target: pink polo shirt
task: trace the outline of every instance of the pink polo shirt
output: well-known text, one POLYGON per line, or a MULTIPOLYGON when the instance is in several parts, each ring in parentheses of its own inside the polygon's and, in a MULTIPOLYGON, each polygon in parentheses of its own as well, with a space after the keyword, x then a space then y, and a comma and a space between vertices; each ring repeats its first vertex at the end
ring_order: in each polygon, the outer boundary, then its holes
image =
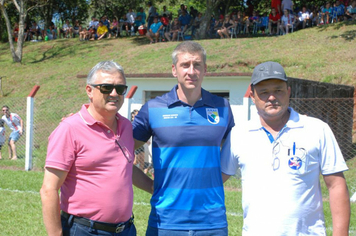
POLYGON ((134 143, 132 131, 132 126, 130 121, 118 114, 116 115, 118 124, 117 135, 101 123, 97 121, 88 113, 87 109, 89 105, 83 105, 80 111, 74 115, 62 121, 49 137, 49 142, 45 167, 53 168, 69 172, 61 188, 60 204, 61 210, 74 215, 108 223, 117 223, 126 221, 131 217, 133 202, 132 173, 134 155, 134 143), (122 153, 122 148, 126 155, 122 153))

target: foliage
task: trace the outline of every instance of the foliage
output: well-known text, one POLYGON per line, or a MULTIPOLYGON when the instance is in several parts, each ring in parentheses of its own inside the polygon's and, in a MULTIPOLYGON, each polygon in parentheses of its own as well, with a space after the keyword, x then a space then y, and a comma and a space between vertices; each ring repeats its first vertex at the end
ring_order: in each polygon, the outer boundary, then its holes
POLYGON ((90 3, 90 9, 92 13, 92 16, 101 18, 100 17, 106 14, 111 20, 114 16, 118 19, 119 19, 125 14, 128 12, 129 8, 131 8, 135 11, 138 11, 138 7, 142 1, 138 0, 92 0, 90 3))
POLYGON ((47 26, 51 22, 54 17, 59 21, 63 22, 68 19, 74 25, 75 20, 84 21, 88 18, 88 11, 89 7, 86 0, 48 0, 48 4, 42 8, 37 10, 32 16, 33 17, 38 16, 36 17, 45 21, 47 26))

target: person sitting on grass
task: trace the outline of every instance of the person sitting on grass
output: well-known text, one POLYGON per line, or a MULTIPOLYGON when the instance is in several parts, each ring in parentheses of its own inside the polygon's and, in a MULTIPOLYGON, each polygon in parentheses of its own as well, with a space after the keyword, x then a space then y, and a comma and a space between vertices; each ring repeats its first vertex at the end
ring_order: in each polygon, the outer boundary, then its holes
POLYGON ((73 28, 73 37, 74 39, 75 35, 78 35, 79 37, 81 30, 82 32, 82 28, 84 28, 80 25, 79 20, 76 20, 74 25, 73 28))
POLYGON ((279 34, 280 22, 281 18, 279 12, 278 14, 275 8, 272 8, 271 13, 269 16, 269 26, 268 24, 269 30, 269 34, 271 35, 275 32, 276 36, 277 35, 279 34), (272 30, 276 29, 275 30, 275 31, 272 30))
POLYGON ((100 21, 97 30, 96 34, 93 34, 91 39, 89 40, 96 40, 94 39, 100 40, 104 38, 108 33, 108 30, 106 26, 105 25, 104 26, 102 21, 100 21))
POLYGON ((229 17, 231 16, 227 14, 225 17, 225 21, 224 19, 222 27, 218 30, 217 31, 217 32, 219 35, 221 39, 228 38, 229 38, 229 33, 230 29, 234 27, 235 26, 234 21, 229 17))
POLYGON ((117 17, 114 17, 110 25, 109 34, 112 35, 110 34, 114 35, 115 39, 117 37, 119 28, 119 24, 116 18, 117 17))
POLYGON ((356 0, 355 0, 350 3, 352 4, 348 6, 346 12, 345 17, 347 18, 345 19, 352 20, 356 20, 356 0))
MULTIPOLYGON (((129 25, 126 15, 123 15, 121 19, 120 18, 121 32, 125 32, 126 37, 127 36, 129 36, 129 25)), ((120 36, 124 36, 125 35, 120 35, 120 36)))
POLYGON ((79 32, 79 39, 80 41, 84 41, 89 40, 89 34, 90 34, 88 30, 84 27, 82 30, 82 31, 79 32))
POLYGON ((214 28, 213 29, 214 33, 213 35, 217 37, 218 33, 218 31, 222 29, 224 20, 223 18, 219 18, 216 22, 215 20, 214 28))
POLYGON ((178 33, 181 31, 181 26, 178 18, 176 16, 173 21, 170 27, 170 31, 165 33, 165 37, 166 37, 168 41, 172 41, 177 40, 178 33))
POLYGON ((41 30, 40 28, 35 21, 32 23, 32 26, 30 30, 33 36, 34 35, 36 38, 34 39, 38 40, 39 38, 40 35, 41 37, 41 30))
POLYGON ((92 17, 92 19, 89 23, 89 28, 94 27, 92 28, 97 29, 98 25, 99 25, 99 21, 94 17, 92 17))
POLYGON ((333 11, 334 12, 333 15, 336 13, 337 21, 340 21, 344 20, 345 11, 345 7, 340 1, 336 1, 334 6, 333 11))
POLYGON ((246 22, 246 33, 249 34, 249 29, 252 25, 253 28, 254 26, 259 24, 260 22, 260 17, 258 16, 256 11, 253 11, 252 16, 248 18, 245 22, 246 22))
POLYGON ((154 17, 153 22, 150 26, 149 30, 146 35, 148 39, 149 39, 151 44, 153 43, 157 43, 159 38, 159 31, 163 28, 163 24, 160 22, 158 22, 158 17, 154 17), (154 40, 153 38, 154 36, 154 40))
POLYGON ((134 31, 137 32, 138 32, 139 27, 142 25, 144 25, 142 20, 142 16, 140 15, 138 15, 135 20, 134 25, 134 31))
POLYGON ((298 28, 298 26, 302 28, 303 30, 306 26, 310 26, 310 14, 307 10, 305 6, 302 7, 302 11, 300 11, 298 15, 299 19, 299 22, 297 26, 298 28))
POLYGON ((192 19, 190 15, 189 14, 188 15, 186 10, 183 10, 181 16, 179 16, 179 20, 182 27, 183 27, 182 31, 185 32, 186 32, 189 27, 190 27, 192 19))
POLYGON ((94 26, 90 26, 92 27, 89 27, 88 32, 88 36, 89 40, 91 40, 93 36, 95 39, 96 32, 96 28, 94 26))
POLYGON ((63 34, 64 38, 69 38, 69 37, 71 38, 73 34, 73 28, 71 24, 70 25, 69 20, 66 20, 64 25, 63 26, 63 34))
POLYGON ((323 8, 322 13, 322 22, 319 23, 321 24, 329 24, 331 16, 332 16, 333 8, 331 6, 330 2, 327 2, 325 8, 323 8))
POLYGON ((106 15, 104 15, 101 19, 103 20, 100 20, 104 23, 102 24, 105 25, 107 27, 108 31, 108 38, 112 37, 111 36, 111 34, 110 21, 108 19, 106 15))
POLYGON ((283 35, 288 34, 289 30, 294 28, 295 20, 296 22, 296 18, 295 16, 289 13, 289 10, 284 10, 284 14, 281 20, 280 30, 283 32, 283 35))
POLYGON ((57 31, 53 22, 52 21, 46 30, 46 33, 45 31, 47 38, 48 36, 48 40, 52 40, 57 38, 57 31))

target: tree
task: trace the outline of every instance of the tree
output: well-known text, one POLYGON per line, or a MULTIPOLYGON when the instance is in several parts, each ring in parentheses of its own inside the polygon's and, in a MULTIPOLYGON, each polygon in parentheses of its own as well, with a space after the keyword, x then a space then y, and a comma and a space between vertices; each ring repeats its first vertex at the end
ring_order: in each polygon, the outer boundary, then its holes
POLYGON ((43 6, 47 3, 47 0, 40 0, 36 1, 26 0, 11 0, 13 1, 0 0, 0 5, 1 11, 5 19, 6 26, 8 34, 8 38, 10 46, 12 57, 14 62, 20 62, 21 64, 23 52, 24 34, 24 23, 28 12, 36 8, 43 6), (10 18, 7 12, 7 8, 10 4, 14 4, 15 7, 18 13, 19 23, 19 28, 17 46, 15 50, 15 48, 12 36, 13 29, 12 28, 10 18))
POLYGON ((135 9, 144 1, 140 0, 93 0, 91 1, 90 2, 90 6, 93 16, 98 17, 102 17, 100 16, 106 15, 110 18, 115 17, 118 19, 124 14, 128 12, 129 8, 135 9))
POLYGON ((205 39, 206 37, 207 29, 209 28, 210 24, 210 20, 215 10, 222 1, 223 0, 206 0, 206 9, 205 13, 203 13, 202 21, 198 30, 197 31, 198 37, 201 39, 205 39))

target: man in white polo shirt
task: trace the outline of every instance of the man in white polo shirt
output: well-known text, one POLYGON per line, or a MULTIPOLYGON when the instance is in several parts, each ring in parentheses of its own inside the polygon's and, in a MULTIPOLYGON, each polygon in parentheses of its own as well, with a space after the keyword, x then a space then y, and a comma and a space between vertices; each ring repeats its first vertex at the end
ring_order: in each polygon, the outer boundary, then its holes
POLYGON ((291 91, 287 84, 287 78, 283 67, 275 62, 266 62, 257 66, 254 70, 251 81, 251 90, 250 95, 258 110, 258 118, 238 129, 233 129, 223 145, 221 157, 221 166, 225 182, 230 175, 234 175, 238 166, 241 170, 242 190, 243 191, 242 202, 244 214, 243 235, 272 235, 276 236, 289 235, 326 235, 323 210, 323 201, 320 187, 319 176, 322 175, 328 189, 331 213, 333 222, 333 235, 348 235, 350 216, 350 207, 349 194, 343 172, 348 169, 332 132, 327 124, 318 119, 299 114, 289 106, 289 99, 291 91))
POLYGON ((17 160, 16 146, 15 144, 19 139, 23 132, 23 122, 19 115, 15 113, 10 113, 9 107, 5 104, 2 108, 3 115, 2 118, 6 123, 7 125, 11 130, 12 131, 9 137, 9 143, 8 141, 9 149, 9 159, 13 160, 17 160))

